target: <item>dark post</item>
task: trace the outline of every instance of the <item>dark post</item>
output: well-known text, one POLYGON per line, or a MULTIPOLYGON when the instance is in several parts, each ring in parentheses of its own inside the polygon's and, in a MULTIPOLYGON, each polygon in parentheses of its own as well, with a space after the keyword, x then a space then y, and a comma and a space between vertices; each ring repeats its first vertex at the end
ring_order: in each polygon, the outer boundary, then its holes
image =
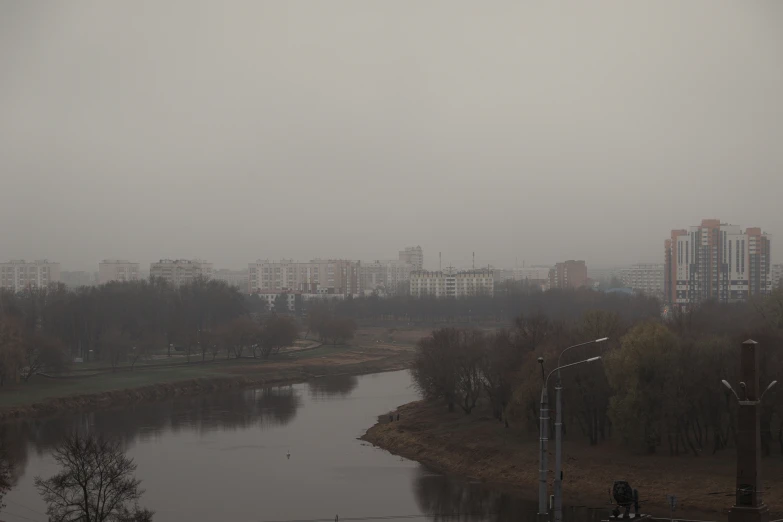
POLYGON ((769 518, 769 511, 762 498, 762 487, 760 471, 761 448, 760 433, 760 397, 758 369, 759 365, 758 344, 751 339, 742 343, 740 360, 741 366, 740 377, 745 386, 740 391, 738 421, 736 495, 735 505, 729 511, 729 522, 767 522, 769 518))

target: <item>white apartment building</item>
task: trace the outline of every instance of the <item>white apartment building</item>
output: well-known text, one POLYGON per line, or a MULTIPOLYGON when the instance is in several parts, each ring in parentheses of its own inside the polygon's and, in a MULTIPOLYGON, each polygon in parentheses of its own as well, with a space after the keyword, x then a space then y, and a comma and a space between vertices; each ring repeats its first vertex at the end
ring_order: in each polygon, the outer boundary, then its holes
POLYGON ((122 282, 138 281, 140 279, 139 268, 139 264, 125 260, 106 259, 99 263, 98 279, 98 283, 102 285, 113 281, 122 282))
POLYGON ((438 298, 445 297, 461 297, 479 295, 494 295, 494 278, 492 270, 482 269, 455 272, 449 271, 415 271, 410 274, 410 294, 416 297, 433 296, 438 298))
POLYGON ((174 260, 164 259, 150 265, 150 278, 162 279, 175 286, 178 286, 189 283, 199 278, 211 279, 213 275, 213 264, 202 260, 183 260, 185 259, 174 260))
POLYGON ((518 281, 541 282, 548 285, 550 266, 534 266, 532 267, 526 267, 510 269, 493 269, 495 282, 513 281, 518 281))
POLYGON ((317 259, 304 263, 284 259, 279 262, 260 260, 249 264, 248 272, 250 293, 262 293, 266 291, 288 291, 301 292, 307 294, 330 294, 359 295, 361 291, 360 263, 356 261, 342 260, 325 260, 317 259))
POLYGON ((693 305, 713 298, 721 302, 734 302, 746 300, 751 296, 770 293, 773 287, 773 278, 771 273, 770 252, 771 238, 757 227, 748 228, 744 231, 738 226, 722 223, 716 219, 705 219, 700 226, 691 227, 687 230, 672 230, 670 239, 665 241, 665 297, 668 302, 677 305, 693 305))
POLYGON ((38 288, 44 288, 52 284, 60 282, 60 264, 50 262, 46 260, 38 260, 31 262, 26 262, 23 260, 12 260, 5 263, 0 263, 0 288, 14 292, 19 292, 29 288, 33 289, 38 288))
POLYGON ((665 264, 637 264, 630 267, 620 269, 619 273, 619 277, 624 286, 632 289, 638 292, 653 296, 662 296, 664 291, 664 282, 665 264))
POLYGON ((399 260, 377 260, 371 263, 363 263, 361 266, 361 286, 364 291, 369 291, 382 290, 387 294, 395 294, 401 283, 409 281, 411 272, 414 270, 413 265, 399 260))
POLYGON ((296 301, 298 297, 303 304, 311 301, 326 301, 343 300, 346 296, 342 294, 326 294, 324 293, 312 294, 297 292, 273 291, 262 291, 256 295, 267 304, 269 310, 280 312, 280 310, 275 310, 275 303, 280 294, 285 294, 286 298, 287 308, 289 312, 294 312, 296 308, 296 301))

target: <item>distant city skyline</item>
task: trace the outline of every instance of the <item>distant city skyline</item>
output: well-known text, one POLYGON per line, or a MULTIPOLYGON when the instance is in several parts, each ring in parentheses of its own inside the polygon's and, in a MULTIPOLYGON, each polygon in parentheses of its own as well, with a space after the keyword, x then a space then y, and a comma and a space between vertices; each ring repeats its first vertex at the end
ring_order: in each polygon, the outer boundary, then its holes
MULTIPOLYGON (((392 259, 396 250, 392 248, 384 255, 372 256, 360 259, 341 255, 322 255, 316 254, 299 258, 283 253, 279 256, 257 256, 235 265, 217 262, 212 262, 211 258, 199 255, 189 256, 182 255, 166 256, 156 256, 147 261, 131 256, 126 256, 131 262, 139 264, 139 271, 148 273, 151 265, 158 262, 162 259, 202 259, 210 262, 216 269, 235 270, 247 270, 247 264, 260 259, 267 259, 271 261, 279 261, 283 259, 291 259, 296 262, 305 262, 315 259, 348 259, 365 263, 372 263, 378 260, 392 259)), ((494 269, 510 269, 528 267, 551 267, 561 260, 554 259, 550 262, 512 259, 507 265, 501 261, 484 258, 476 251, 475 264, 476 268, 486 268, 488 264, 494 269)), ((92 263, 82 266, 69 265, 60 261, 60 256, 51 255, 38 258, 19 256, 8 256, 0 261, 23 260, 29 262, 45 260, 59 263, 64 271, 98 273, 100 264, 107 256, 100 257, 92 263)), ((473 267, 472 251, 467 253, 448 257, 443 254, 442 263, 442 268, 451 267, 467 270, 473 267)), ((595 270, 606 270, 626 267, 637 264, 659 263, 662 254, 656 259, 634 261, 624 264, 618 263, 603 265, 594 265, 587 259, 588 272, 595 270)), ((431 252, 422 246, 425 256, 423 270, 438 270, 438 251, 431 252)), ((773 259, 775 258, 773 246, 773 259)), ((580 259, 584 257, 577 255, 580 259)))

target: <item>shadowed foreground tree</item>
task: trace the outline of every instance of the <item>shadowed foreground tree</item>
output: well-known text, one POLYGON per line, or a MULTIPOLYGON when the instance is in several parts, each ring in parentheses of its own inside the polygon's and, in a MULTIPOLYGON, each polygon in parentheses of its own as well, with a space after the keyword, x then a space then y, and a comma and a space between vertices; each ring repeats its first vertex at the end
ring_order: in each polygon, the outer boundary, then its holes
POLYGON ((275 314, 266 320, 261 331, 260 338, 261 355, 266 359, 271 355, 279 353, 280 349, 294 344, 298 336, 298 327, 296 323, 292 318, 285 316, 280 316, 275 314))
POLYGON ((61 468, 60 472, 46 480, 36 476, 35 486, 48 505, 47 514, 52 522, 150 522, 154 512, 139 507, 137 503, 144 491, 140 487, 140 481, 133 476, 137 465, 124 454, 118 442, 108 440, 100 436, 69 435, 54 449, 53 457, 61 468))
POLYGON ((63 343, 59 339, 52 337, 38 334, 34 334, 25 341, 25 365, 22 371, 22 375, 25 381, 29 381, 32 376, 47 371, 59 372, 68 366, 68 357, 63 343))
POLYGON ((0 445, 0 509, 4 509, 5 505, 3 501, 5 495, 11 488, 13 480, 13 469, 4 448, 0 445))

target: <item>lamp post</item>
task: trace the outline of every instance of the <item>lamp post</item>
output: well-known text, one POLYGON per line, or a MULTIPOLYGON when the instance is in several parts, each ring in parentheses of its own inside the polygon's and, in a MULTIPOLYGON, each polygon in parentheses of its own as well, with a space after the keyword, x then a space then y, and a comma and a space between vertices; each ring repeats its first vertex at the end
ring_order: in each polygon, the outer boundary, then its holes
POLYGON ((540 518, 548 516, 547 497, 547 478, 548 426, 549 419, 548 398, 548 379, 555 373, 563 369, 586 363, 598 361, 602 358, 599 356, 560 366, 551 371, 544 380, 541 396, 540 433, 540 449, 539 472, 539 505, 538 514, 540 518))
MULTIPOLYGON (((555 388, 556 392, 556 410, 555 433, 556 452, 555 475, 553 486, 554 492, 554 522, 562 522, 562 398, 562 384, 560 372, 558 368, 557 372, 555 388)), ((588 345, 601 343, 607 341, 608 337, 601 338, 567 347, 562 351, 558 357, 557 365, 560 369, 562 356, 570 349, 588 345)))

